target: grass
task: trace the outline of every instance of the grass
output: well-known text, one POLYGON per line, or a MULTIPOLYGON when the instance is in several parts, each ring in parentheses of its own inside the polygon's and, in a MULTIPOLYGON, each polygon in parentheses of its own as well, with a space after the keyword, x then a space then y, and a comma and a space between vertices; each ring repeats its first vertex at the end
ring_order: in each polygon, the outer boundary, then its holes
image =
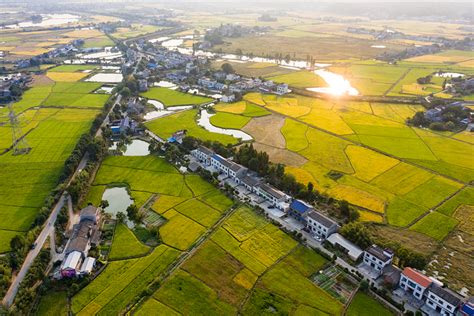
POLYGON ((127 226, 121 223, 116 226, 112 247, 109 256, 109 260, 119 260, 125 258, 138 257, 143 256, 149 252, 149 248, 140 242, 133 233, 133 232, 129 230, 127 226))
POLYGON ((300 244, 296 249, 282 261, 292 267, 305 277, 309 278, 313 274, 322 268, 327 262, 327 260, 319 254, 312 250, 300 244))
POLYGON ((220 211, 222 212, 226 210, 232 206, 233 202, 227 197, 219 192, 214 190, 198 197, 198 199, 209 205, 215 209, 220 211))
POLYGON ((448 216, 452 216, 455 211, 462 205, 474 205, 474 188, 470 187, 466 187, 455 195, 455 196, 448 200, 435 210, 441 213, 448 216))
POLYGON ((217 211, 209 206, 200 201, 195 199, 191 199, 178 205, 174 207, 175 210, 189 218, 205 227, 209 227, 217 221, 221 214, 217 211))
POLYGON ((240 262, 226 252, 212 241, 205 243, 182 267, 183 270, 189 273, 211 288, 218 295, 219 299, 234 306, 238 306, 239 302, 243 300, 248 290, 232 280, 244 267, 240 262))
POLYGON ((109 263, 104 271, 96 278, 72 298, 72 303, 71 308, 73 313, 77 315, 84 315, 97 314, 101 315, 110 314, 117 314, 124 310, 131 300, 133 300, 137 294, 146 289, 149 283, 156 279, 179 255, 179 251, 160 244, 150 255, 138 259, 122 260, 109 263))
POLYGON ((259 288, 255 288, 250 297, 247 304, 245 304, 242 314, 245 315, 272 315, 276 314, 281 315, 289 315, 293 307, 293 303, 288 299, 282 296, 274 294, 259 288))
POLYGON ((364 181, 368 182, 376 177, 381 174, 397 165, 400 161, 375 152, 371 150, 361 147, 357 146, 348 146, 346 149, 346 153, 348 156, 355 171, 354 176, 364 181))
POLYGON ((48 72, 47 75, 50 79, 59 82, 76 82, 88 76, 88 73, 78 72, 48 72))
POLYGON ((196 120, 197 110, 188 110, 171 115, 145 123, 146 127, 159 136, 166 139, 170 137, 175 131, 186 129, 188 135, 204 140, 217 141, 223 144, 236 144, 238 140, 231 136, 210 132, 197 125, 196 120))
POLYGON ((56 67, 55 67, 48 70, 48 72, 59 72, 72 73, 87 70, 93 70, 97 68, 97 66, 91 65, 61 65, 56 67))
POLYGON ((175 196, 160 195, 158 199, 155 202, 152 207, 153 210, 158 213, 161 214, 172 208, 176 205, 186 200, 186 198, 175 196))
POLYGON ((236 313, 236 308, 224 302, 218 298, 216 293, 202 282, 188 273, 182 270, 178 270, 169 281, 164 283, 162 287, 154 294, 154 298, 184 315, 229 315, 236 313))
POLYGON ((210 119, 211 124, 218 127, 225 128, 236 129, 240 129, 244 127, 250 120, 250 118, 244 116, 227 113, 218 112, 217 114, 213 115, 210 119))
POLYGON ((86 94, 64 93, 51 93, 47 99, 43 102, 42 106, 55 106, 68 107, 91 108, 102 108, 109 97, 109 95, 99 94, 86 94))
POLYGON ((212 101, 212 99, 205 97, 184 93, 166 88, 160 87, 154 87, 143 93, 141 95, 146 98, 158 100, 166 106, 192 105, 196 105, 212 101))
POLYGON ((351 316, 374 315, 387 315, 385 316, 394 315, 390 311, 372 297, 364 293, 359 291, 354 297, 351 302, 347 310, 346 315, 351 316))
POLYGON ((1 252, 9 251, 10 239, 29 230, 37 214, 45 199, 56 186, 65 161, 74 149, 76 143, 83 133, 88 131, 94 118, 98 112, 94 111, 86 111, 71 109, 42 109, 38 110, 28 110, 25 114, 30 120, 34 127, 28 135, 27 140, 32 149, 27 155, 15 156, 10 152, 0 156, 0 168, 2 172, 2 177, 0 183, 0 216, 3 220, 0 226, 1 252))
POLYGON ((299 71, 291 73, 275 76, 270 77, 266 78, 275 82, 282 83, 286 83, 290 86, 298 88, 302 88, 321 87, 327 86, 326 82, 320 77, 312 72, 308 71, 299 71))
POLYGON ((68 315, 67 300, 67 292, 50 292, 43 296, 42 296, 37 310, 35 315, 44 316, 54 315, 63 316, 68 315))
POLYGON ((183 215, 172 209, 164 213, 163 216, 168 220, 160 229, 160 235, 164 243, 170 246, 181 250, 185 250, 189 248, 205 231, 205 227, 199 224, 183 215))
POLYGON ((309 306, 326 313, 336 315, 341 313, 343 308, 342 304, 320 288, 316 286, 313 282, 306 278, 291 266, 284 263, 278 263, 260 279, 259 287, 260 286, 269 291, 299 304, 303 304, 309 306))
POLYGON ((153 315, 160 316, 169 316, 167 315, 175 316, 179 316, 180 314, 162 303, 151 297, 151 298, 147 299, 135 312, 134 315, 143 316, 153 315))
POLYGON ((450 232, 455 228, 458 223, 459 222, 455 219, 447 216, 437 212, 432 212, 413 225, 410 229, 424 234, 437 240, 443 240, 447 235, 450 232))

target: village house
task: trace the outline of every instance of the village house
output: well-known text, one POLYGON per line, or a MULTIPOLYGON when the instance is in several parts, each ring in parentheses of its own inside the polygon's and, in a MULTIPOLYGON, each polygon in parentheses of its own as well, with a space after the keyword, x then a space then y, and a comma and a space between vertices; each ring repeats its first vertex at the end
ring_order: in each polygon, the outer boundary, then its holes
POLYGON ((410 267, 406 267, 402 272, 400 279, 399 286, 406 292, 410 294, 419 300, 422 300, 424 295, 426 291, 432 283, 433 281, 429 278, 423 274, 410 267))
POLYGON ((274 188, 267 184, 262 183, 256 187, 255 193, 260 196, 264 198, 267 201, 273 206, 277 206, 280 204, 279 203, 287 201, 289 198, 286 194, 274 188))
POLYGON ((389 249, 383 249, 378 246, 374 244, 368 248, 364 252, 364 256, 363 263, 371 268, 376 271, 377 276, 382 275, 383 270, 386 266, 391 265, 393 258, 393 251, 389 249))
POLYGON ((276 89, 276 93, 280 95, 287 94, 289 92, 288 85, 289 84, 279 84, 276 89))
POLYGON ((239 180, 240 184, 244 186, 247 190, 253 193, 255 193, 256 189, 260 183, 259 179, 246 175, 244 176, 239 178, 239 180))
POLYGON ((92 205, 90 205, 80 211, 80 219, 79 224, 74 225, 72 235, 67 245, 65 252, 66 257, 60 269, 61 275, 63 277, 74 277, 81 273, 83 264, 83 261, 88 261, 84 267, 87 272, 91 265, 93 266, 95 261, 87 260, 87 256, 89 251, 92 246, 97 245, 100 237, 99 225, 100 215, 100 210, 92 205))
POLYGON ((459 295, 448 289, 442 287, 436 283, 432 283, 428 290, 426 297, 426 304, 431 308, 441 315, 446 316, 452 316, 456 315, 456 310, 460 305, 462 301, 459 295))
POLYGON ((361 249, 356 245, 346 239, 341 235, 338 233, 333 233, 327 238, 327 242, 328 242, 335 247, 342 250, 343 252, 347 254, 349 258, 355 262, 363 255, 363 250, 361 249))
POLYGON ((462 306, 459 312, 460 312, 461 315, 466 316, 474 316, 474 296, 471 296, 462 306))
POLYGON ((334 221, 320 213, 312 210, 307 213, 306 218, 307 227, 313 236, 314 235, 322 239, 327 239, 331 234, 335 233, 339 229, 339 225, 334 221))
POLYGON ((229 94, 224 94, 221 99, 222 102, 229 103, 234 102, 236 98, 235 96, 236 95, 231 93, 229 94))
POLYGON ((313 207, 309 205, 303 201, 296 199, 294 199, 290 204, 289 206, 288 215, 291 216, 301 222, 306 223, 306 217, 309 212, 313 210, 313 207))

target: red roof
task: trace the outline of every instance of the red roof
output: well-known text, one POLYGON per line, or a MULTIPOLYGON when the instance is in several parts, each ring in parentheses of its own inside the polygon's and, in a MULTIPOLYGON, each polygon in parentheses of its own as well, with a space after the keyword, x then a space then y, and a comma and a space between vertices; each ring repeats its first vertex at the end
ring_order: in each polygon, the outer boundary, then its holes
POLYGON ((404 275, 421 286, 426 288, 427 287, 432 283, 432 280, 426 276, 419 272, 409 267, 405 267, 402 273, 404 275))

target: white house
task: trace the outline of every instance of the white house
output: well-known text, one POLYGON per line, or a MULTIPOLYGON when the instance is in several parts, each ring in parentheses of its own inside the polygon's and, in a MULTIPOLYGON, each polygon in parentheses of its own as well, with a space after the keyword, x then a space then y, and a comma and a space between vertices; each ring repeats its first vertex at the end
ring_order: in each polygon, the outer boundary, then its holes
POLYGON ((233 93, 229 94, 224 94, 221 99, 221 101, 227 103, 234 102, 235 100, 235 94, 231 94, 233 93))
POLYGON ((201 162, 208 166, 212 165, 211 164, 211 158, 214 153, 213 151, 203 146, 199 146, 199 147, 191 152, 191 154, 201 162))
POLYGON ((287 93, 289 92, 288 88, 288 84, 279 84, 278 86, 277 84, 276 90, 277 94, 278 94, 282 95, 287 93))
POLYGON ((310 230, 311 234, 315 235, 321 238, 326 239, 332 234, 338 230, 339 226, 336 222, 325 216, 313 210, 306 215, 307 219, 306 224, 307 222, 307 228, 310 230))
POLYGON ((260 196, 262 197, 273 205, 276 206, 278 203, 286 201, 288 199, 286 194, 278 190, 277 190, 269 185, 265 184, 262 183, 256 187, 255 193, 260 196))
POLYGON ((354 261, 356 261, 362 256, 363 252, 359 247, 346 239, 341 235, 337 233, 332 233, 327 239, 328 242, 332 245, 341 249, 354 261))
POLYGON ((456 311, 462 302, 461 298, 455 293, 447 288, 443 288, 437 284, 433 283, 428 290, 426 301, 426 304, 441 315, 446 316, 452 316, 456 315, 456 311))
POLYGON ((391 264, 393 259, 393 252, 389 249, 383 249, 376 245, 373 245, 364 251, 364 264, 371 267, 376 271, 379 276, 385 267, 391 264))
POLYGON ((402 271, 399 283, 400 287, 406 292, 410 294, 419 300, 422 300, 426 290, 427 290, 433 281, 429 278, 423 274, 410 267, 407 267, 402 271))
POLYGON ((259 184, 260 183, 258 179, 246 175, 244 176, 239 178, 239 182, 249 191, 252 192, 256 192, 257 188, 259 184))

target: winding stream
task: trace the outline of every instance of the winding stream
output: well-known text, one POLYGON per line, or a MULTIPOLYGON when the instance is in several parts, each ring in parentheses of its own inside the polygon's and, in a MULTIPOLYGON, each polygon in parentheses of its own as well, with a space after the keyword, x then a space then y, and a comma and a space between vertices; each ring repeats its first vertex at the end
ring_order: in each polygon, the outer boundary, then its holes
POLYGON ((198 121, 198 125, 204 127, 207 131, 221 134, 233 136, 233 137, 242 139, 244 141, 249 141, 253 139, 250 135, 242 131, 233 129, 226 129, 220 128, 215 126, 210 123, 210 118, 216 114, 211 114, 206 111, 208 110, 202 109, 200 113, 200 117, 198 121))

